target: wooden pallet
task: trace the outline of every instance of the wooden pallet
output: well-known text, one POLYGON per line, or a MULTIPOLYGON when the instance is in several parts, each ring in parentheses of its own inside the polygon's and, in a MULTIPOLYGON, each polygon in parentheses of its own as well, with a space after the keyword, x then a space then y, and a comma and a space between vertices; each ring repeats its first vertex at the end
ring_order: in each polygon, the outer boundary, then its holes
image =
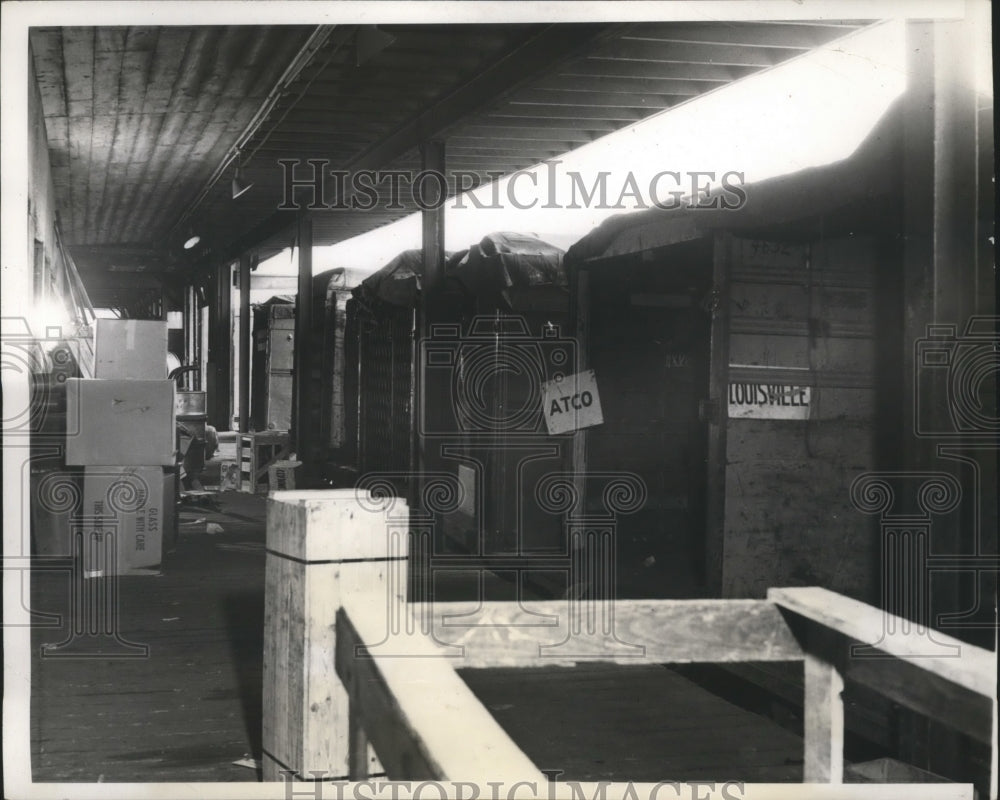
POLYGON ((253 493, 268 490, 268 468, 275 462, 287 458, 291 449, 288 431, 264 431, 240 434, 237 442, 240 467, 240 490, 253 493))

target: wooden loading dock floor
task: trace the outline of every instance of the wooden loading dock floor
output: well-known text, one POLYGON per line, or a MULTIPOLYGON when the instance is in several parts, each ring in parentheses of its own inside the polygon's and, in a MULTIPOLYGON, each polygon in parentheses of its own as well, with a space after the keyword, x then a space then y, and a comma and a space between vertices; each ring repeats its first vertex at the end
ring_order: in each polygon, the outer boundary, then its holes
MULTIPOLYGON (((260 758, 264 559, 264 499, 249 494, 219 494, 219 511, 184 510, 177 547, 168 546, 160 577, 127 577, 119 580, 120 634, 125 640, 150 646, 147 658, 112 659, 93 651, 90 658, 40 657, 42 644, 64 641, 70 628, 40 628, 33 631, 31 728, 34 781, 127 782, 200 781, 252 781, 260 777, 253 769, 232 764, 246 755, 260 758), (222 532, 208 533, 209 522, 221 526, 222 532)), ((562 780, 689 780, 801 781, 802 738, 763 717, 735 706, 663 666, 618 667, 596 664, 569 669, 485 670, 462 675, 524 752, 542 769, 563 770, 562 780)), ((32 580, 32 609, 66 616, 70 578, 64 573, 37 573, 32 580)))

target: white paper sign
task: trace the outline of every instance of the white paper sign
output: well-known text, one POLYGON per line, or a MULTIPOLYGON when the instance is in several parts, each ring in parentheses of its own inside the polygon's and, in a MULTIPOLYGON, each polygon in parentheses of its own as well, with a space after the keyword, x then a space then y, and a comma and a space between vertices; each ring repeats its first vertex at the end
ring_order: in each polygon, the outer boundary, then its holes
POLYGON ((748 418, 806 420, 810 418, 810 410, 812 398, 811 387, 774 384, 750 383, 730 383, 728 394, 728 418, 748 418))
POLYGON ((603 424, 603 417, 596 380, 593 370, 583 372, 546 382, 542 386, 542 394, 543 414, 549 434, 558 434, 603 424))

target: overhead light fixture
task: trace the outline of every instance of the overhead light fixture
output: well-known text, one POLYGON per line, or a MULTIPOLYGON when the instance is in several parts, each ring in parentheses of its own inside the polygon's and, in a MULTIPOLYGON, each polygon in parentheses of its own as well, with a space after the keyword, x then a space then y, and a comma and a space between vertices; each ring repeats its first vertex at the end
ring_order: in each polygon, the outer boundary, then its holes
POLYGON ((189 229, 189 234, 183 245, 184 250, 189 250, 193 248, 201 241, 201 237, 193 229, 189 229))
POLYGON ((238 153, 236 171, 231 185, 232 197, 235 200, 251 188, 254 183, 248 183, 243 180, 242 173, 241 158, 238 153))

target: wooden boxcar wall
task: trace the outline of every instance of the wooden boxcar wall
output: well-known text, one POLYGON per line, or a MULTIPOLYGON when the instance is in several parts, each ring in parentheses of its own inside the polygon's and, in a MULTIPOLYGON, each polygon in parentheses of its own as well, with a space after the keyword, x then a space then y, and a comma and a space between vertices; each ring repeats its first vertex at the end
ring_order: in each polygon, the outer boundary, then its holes
POLYGON ((729 371, 722 590, 724 596, 763 596, 769 586, 818 585, 859 598, 871 599, 878 550, 872 521, 852 507, 849 490, 854 477, 876 467, 875 435, 877 342, 876 337, 876 271, 880 266, 878 242, 867 238, 842 238, 805 244, 739 239, 732 240, 729 297, 729 371), (750 411, 748 397, 761 398, 776 391, 782 405, 776 411, 769 401, 750 411), (787 418, 761 418, 776 413, 787 418))
MULTIPOLYGON (((352 319, 349 324, 357 328, 356 364, 347 367, 357 369, 357 439, 358 467, 360 474, 376 472, 404 473, 411 470, 411 417, 413 384, 413 343, 414 309, 382 303, 374 309, 355 300, 349 303, 352 319)), ((403 496, 408 496, 408 487, 402 483, 394 488, 403 496)))
POLYGON ((578 335, 586 351, 585 365, 595 373, 604 423, 584 430, 586 457, 575 465, 589 476, 583 484, 588 514, 607 514, 604 475, 630 476, 643 484, 645 499, 638 509, 616 514, 615 533, 616 595, 628 597, 681 597, 702 595, 705 581, 705 494, 708 425, 699 417, 699 402, 708 397, 710 313, 707 307, 712 279, 711 239, 672 245, 667 251, 638 253, 585 269, 587 290, 579 302, 586 303, 586 313, 577 317, 578 335))
POLYGON ((511 367, 520 363, 515 351, 520 351, 531 363, 537 354, 543 362, 536 365, 544 372, 552 367, 551 358, 556 351, 571 353, 568 330, 569 296, 562 286, 544 285, 507 289, 512 310, 498 311, 491 302, 444 288, 427 305, 432 332, 437 324, 450 324, 461 332, 454 344, 468 355, 467 367, 478 374, 482 394, 470 404, 495 424, 457 419, 458 405, 469 405, 469 398, 458 398, 460 381, 453 381, 451 369, 425 370, 425 417, 436 434, 420 437, 422 464, 428 471, 454 474, 462 488, 464 500, 455 510, 440 514, 438 548, 485 554, 524 554, 529 560, 540 553, 565 553, 565 532, 561 517, 543 509, 534 491, 545 476, 568 468, 571 437, 548 434, 541 412, 540 385, 511 367), (485 350, 498 360, 491 366, 475 343, 485 328, 490 332, 485 350), (536 409, 518 425, 506 427, 523 409, 536 409))

